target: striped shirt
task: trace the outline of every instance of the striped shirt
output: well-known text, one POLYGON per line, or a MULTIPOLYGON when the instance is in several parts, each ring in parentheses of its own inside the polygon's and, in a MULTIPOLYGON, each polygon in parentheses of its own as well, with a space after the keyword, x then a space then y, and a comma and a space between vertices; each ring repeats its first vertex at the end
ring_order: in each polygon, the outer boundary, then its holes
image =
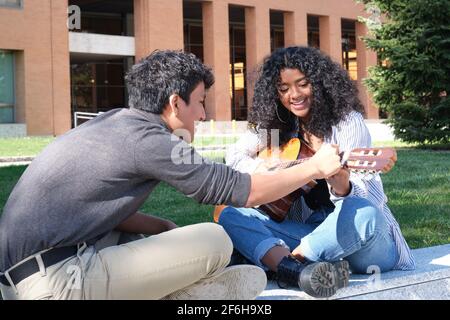
MULTIPOLYGON (((415 268, 415 261, 410 249, 402 234, 398 223, 387 205, 387 198, 384 192, 382 182, 379 174, 364 175, 359 173, 350 173, 351 192, 346 197, 354 196, 367 199, 383 213, 387 221, 390 233, 395 242, 399 257, 394 269, 403 270, 411 270, 415 268)), ((248 131, 238 142, 227 149, 226 160, 227 165, 231 166, 235 169, 242 172, 251 173, 265 160, 257 158, 258 152, 265 148, 267 144, 266 135, 256 133, 248 131)), ((332 134, 330 138, 326 138, 324 142, 338 145, 340 151, 345 151, 357 148, 362 148, 371 147, 371 137, 367 127, 361 114, 357 112, 351 112, 347 118, 332 128, 332 134)), ((312 213, 312 210, 307 206, 302 196, 292 206, 288 214, 287 218, 294 221, 305 222, 312 213)), ((336 202, 345 198, 336 196, 330 191, 331 201, 336 202)))

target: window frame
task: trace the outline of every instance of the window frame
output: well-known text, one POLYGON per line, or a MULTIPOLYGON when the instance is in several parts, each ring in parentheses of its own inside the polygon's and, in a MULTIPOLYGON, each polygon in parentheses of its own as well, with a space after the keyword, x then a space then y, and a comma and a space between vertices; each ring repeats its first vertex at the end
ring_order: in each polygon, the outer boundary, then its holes
POLYGON ((24 0, 18 0, 19 4, 18 5, 10 4, 7 3, 3 4, 0 1, 0 9, 2 8, 11 9, 22 10, 24 5, 24 0))
POLYGON ((13 90, 12 95, 13 93, 13 99, 12 104, 4 103, 0 102, 0 108, 11 108, 12 110, 12 122, 0 122, 0 124, 9 124, 16 123, 16 56, 14 51, 8 50, 0 49, 0 53, 4 52, 5 53, 10 53, 12 56, 12 72, 13 90))

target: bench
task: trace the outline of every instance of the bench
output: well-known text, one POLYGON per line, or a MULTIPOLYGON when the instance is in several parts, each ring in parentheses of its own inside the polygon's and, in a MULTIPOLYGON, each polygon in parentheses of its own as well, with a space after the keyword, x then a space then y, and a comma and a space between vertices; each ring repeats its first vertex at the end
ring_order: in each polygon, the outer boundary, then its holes
MULTIPOLYGON (((328 299, 351 300, 399 300, 403 299, 414 300, 435 300, 450 299, 450 244, 412 250, 416 260, 416 270, 410 271, 393 271, 380 274, 366 275, 351 275, 349 286, 338 291, 338 293, 328 299)), ((295 288, 285 289, 280 289, 275 282, 269 281, 265 291, 256 299, 261 300, 314 300, 314 298, 295 288)))

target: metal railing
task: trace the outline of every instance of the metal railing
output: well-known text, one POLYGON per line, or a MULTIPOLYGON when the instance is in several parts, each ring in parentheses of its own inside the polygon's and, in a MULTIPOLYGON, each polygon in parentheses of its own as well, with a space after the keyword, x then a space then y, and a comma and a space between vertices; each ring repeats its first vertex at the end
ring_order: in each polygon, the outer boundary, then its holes
POLYGON ((75 129, 78 125, 78 119, 90 120, 103 113, 103 112, 96 113, 80 112, 75 112, 74 115, 74 127, 75 129))

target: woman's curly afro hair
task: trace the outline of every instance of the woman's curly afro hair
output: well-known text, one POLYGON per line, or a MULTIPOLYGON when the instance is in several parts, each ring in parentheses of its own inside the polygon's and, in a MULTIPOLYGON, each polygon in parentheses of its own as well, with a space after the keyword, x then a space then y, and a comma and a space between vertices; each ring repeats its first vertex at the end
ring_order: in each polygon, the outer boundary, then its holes
POLYGON ((280 72, 285 69, 297 69, 305 75, 312 87, 312 101, 309 121, 303 124, 305 130, 320 138, 330 137, 332 133, 332 126, 336 125, 352 111, 364 113, 364 108, 358 98, 358 92, 348 74, 339 64, 335 63, 328 57, 315 48, 307 47, 290 47, 276 50, 273 54, 266 58, 258 71, 253 100, 253 105, 248 118, 250 126, 256 127, 260 129, 279 129, 282 141, 290 133, 298 128, 298 119, 281 104, 277 88, 280 80, 280 72))

